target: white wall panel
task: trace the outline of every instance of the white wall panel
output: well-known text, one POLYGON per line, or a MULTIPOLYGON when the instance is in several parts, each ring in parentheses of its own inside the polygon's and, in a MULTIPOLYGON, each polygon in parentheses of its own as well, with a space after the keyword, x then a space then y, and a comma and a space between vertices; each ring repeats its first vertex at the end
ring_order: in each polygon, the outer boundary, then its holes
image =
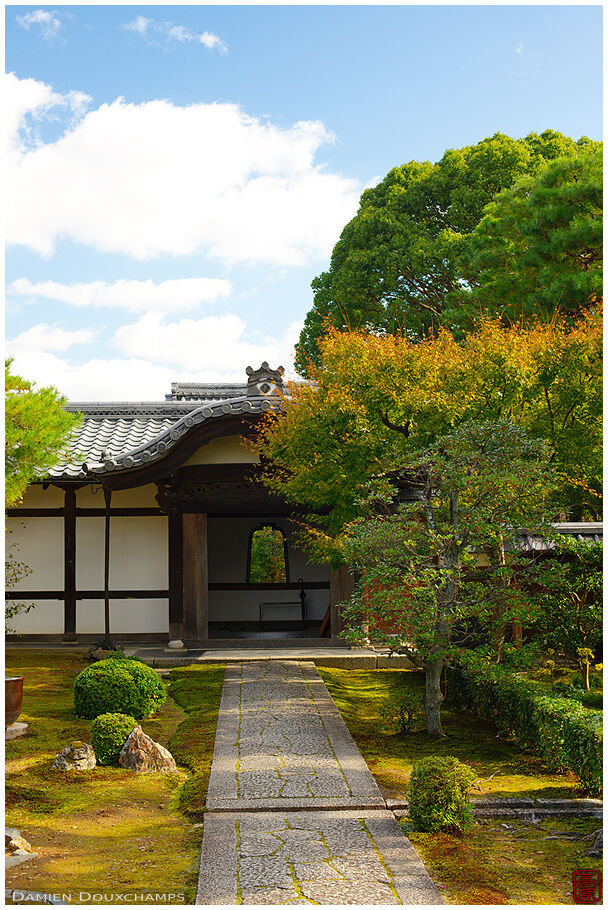
POLYGON ((54 486, 50 486, 44 491, 41 484, 32 484, 27 487, 22 501, 19 507, 30 508, 61 508, 64 504, 64 491, 54 486))
POLYGON ((258 463, 260 458, 257 453, 249 448, 239 436, 227 436, 218 438, 203 446, 198 450, 186 461, 184 465, 215 464, 258 463))
POLYGON ((8 621, 12 629, 21 634, 63 634, 64 628, 64 601, 48 600, 32 601, 28 600, 27 604, 33 602, 35 605, 33 610, 26 614, 21 614, 8 621))
MULTIPOLYGON (((110 628, 111 634, 139 633, 168 633, 168 599, 157 599, 141 600, 131 599, 129 600, 110 600, 110 628)), ((102 635, 104 631, 104 602, 100 600, 84 600, 77 603, 76 634, 97 634, 102 635)))
MULTIPOLYGON (((166 516, 142 517, 129 517, 115 516, 110 519, 110 589, 166 589, 168 585, 168 525, 166 516)), ((104 577, 104 558, 105 518, 78 517, 76 523, 77 538, 76 547, 76 583, 79 590, 103 589, 104 577)))
POLYGON ((39 518, 8 518, 6 522, 7 529, 6 542, 7 551, 15 545, 13 551, 18 562, 25 563, 32 571, 15 587, 27 590, 64 590, 64 538, 63 517, 41 517, 39 518))

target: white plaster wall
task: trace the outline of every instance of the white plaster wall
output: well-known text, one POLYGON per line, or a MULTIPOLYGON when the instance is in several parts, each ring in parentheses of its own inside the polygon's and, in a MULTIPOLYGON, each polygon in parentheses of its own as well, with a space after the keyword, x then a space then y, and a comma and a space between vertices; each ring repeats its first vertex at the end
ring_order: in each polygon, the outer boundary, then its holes
MULTIPOLYGON (((128 599, 128 600, 110 600, 110 634, 139 633, 168 633, 168 599, 128 599)), ((77 634, 104 634, 104 600, 83 600, 77 602, 77 609, 76 630, 77 634)))
MULTIPOLYGON (((110 519, 110 589, 166 589, 168 585, 168 523, 167 516, 128 517, 116 516, 110 519)), ((105 518, 78 517, 76 521, 76 585, 79 590, 103 589, 104 581, 104 546, 105 518)))
POLYGON ((20 506, 26 508, 61 508, 64 504, 64 491, 54 486, 50 486, 44 491, 41 484, 31 484, 27 488, 20 506))
POLYGON ((213 440, 193 454, 185 463, 185 465, 212 464, 259 463, 259 455, 248 447, 242 438, 238 436, 227 436, 213 440))
MULTIPOLYGON (((155 484, 148 484, 128 490, 112 491, 111 508, 141 507, 150 508, 158 508, 158 503, 155 498, 158 489, 155 484)), ((102 488, 100 484, 89 484, 76 491, 76 507, 97 508, 105 508, 105 502, 102 488)))
POLYGON ((64 590, 64 540, 63 517, 41 517, 39 518, 7 518, 6 523, 7 528, 6 543, 7 552, 12 546, 16 559, 30 567, 31 573, 17 584, 16 590, 64 590))
POLYGON ((20 614, 9 621, 10 628, 21 634, 63 634, 64 628, 64 601, 48 600, 27 600, 26 603, 34 603, 34 609, 26 614, 20 614))

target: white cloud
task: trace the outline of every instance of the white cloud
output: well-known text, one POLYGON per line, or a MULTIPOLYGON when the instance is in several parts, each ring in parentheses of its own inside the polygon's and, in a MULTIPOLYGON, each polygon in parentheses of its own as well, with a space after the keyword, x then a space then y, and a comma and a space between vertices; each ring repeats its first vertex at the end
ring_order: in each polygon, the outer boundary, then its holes
POLYGON ((79 363, 57 354, 72 345, 93 340, 92 333, 80 330, 70 332, 57 327, 42 325, 33 327, 7 343, 7 353, 15 358, 14 368, 17 373, 37 382, 40 386, 53 385, 71 400, 83 401, 126 400, 162 400, 170 390, 172 381, 213 382, 246 382, 246 365, 258 366, 265 359, 273 366, 284 365, 288 379, 295 375, 292 367, 293 345, 301 330, 301 323, 291 325, 281 336, 253 342, 247 340, 245 323, 234 315, 196 320, 185 319, 178 322, 165 322, 157 314, 149 314, 130 326, 124 326, 116 332, 116 343, 125 356, 98 357, 79 363))
POLYGON ((30 352, 15 351, 14 369, 16 373, 36 382, 40 386, 53 385, 71 401, 101 401, 116 400, 120 401, 151 400, 162 401, 171 388, 171 382, 177 380, 176 371, 152 364, 144 360, 113 358, 95 358, 80 364, 71 362, 48 351, 38 351, 34 358, 30 352))
POLYGON ((189 374, 202 371, 225 376, 227 380, 242 378, 247 365, 259 366, 263 359, 276 366, 282 365, 290 371, 293 365, 294 347, 302 327, 302 322, 292 323, 280 337, 267 336, 253 341, 244 321, 234 313, 193 319, 188 318, 173 322, 168 321, 159 314, 150 313, 143 316, 133 324, 120 327, 115 332, 115 343, 129 358, 145 358, 164 365, 170 364, 189 374))
MULTIPOLYGON (((299 265, 328 256, 344 224, 355 214, 361 187, 358 182, 325 169, 314 160, 321 146, 332 141, 331 135, 320 121, 300 121, 287 129, 245 114, 236 104, 220 103, 179 106, 163 99, 132 105, 120 98, 87 113, 60 138, 31 149, 13 142, 16 153, 10 160, 7 240, 12 243, 25 245, 48 257, 59 240, 68 239, 105 252, 125 254, 140 259, 167 254, 178 256, 205 252, 231 265, 240 262, 299 265)), ((31 85, 21 96, 21 122, 28 98, 35 94, 31 85)), ((45 108, 40 98, 33 96, 34 112, 45 108)), ((36 83, 38 95, 46 97, 46 86, 36 83)))
POLYGON ((27 30, 32 26, 39 26, 42 37, 46 40, 50 42, 57 37, 62 28, 62 23, 56 10, 51 11, 39 9, 34 11, 27 13, 22 16, 17 16, 16 20, 19 25, 27 30))
POLYGON ((122 27, 126 30, 133 31, 138 34, 145 35, 149 27, 152 23, 152 20, 140 15, 131 22, 127 23, 122 27))
MULTIPOLYGON (((40 144, 36 129, 37 125, 44 120, 66 120, 70 126, 76 123, 84 114, 92 99, 85 92, 72 91, 62 95, 53 91, 51 86, 31 78, 20 79, 13 73, 4 74, 2 86, 4 105, 5 134, 7 148, 12 155, 26 153, 28 148, 40 144)), ((17 162, 13 157, 12 165, 16 166, 17 162)))
POLYGON ((37 324, 24 331, 7 343, 10 348, 11 355, 17 356, 27 354, 37 353, 41 351, 64 351, 76 344, 86 344, 94 340, 96 334, 93 330, 86 329, 69 331, 57 326, 53 326, 46 324, 37 324))
POLYGON ((144 38, 149 45, 169 45, 174 42, 181 43, 197 42, 209 49, 216 50, 225 55, 228 50, 226 43, 217 35, 208 31, 199 34, 181 25, 177 25, 170 22, 161 22, 138 15, 135 19, 123 25, 123 29, 134 32, 144 38))
POLYGON ((13 281, 7 289, 9 294, 34 302, 41 299, 64 303, 78 307, 121 307, 133 312, 155 312, 170 313, 193 309, 229 296, 231 291, 231 283, 227 279, 195 278, 168 280, 156 283, 151 280, 119 280, 112 283, 97 281, 86 283, 65 284, 52 281, 33 283, 24 277, 13 281))
POLYGON ((519 42, 516 47, 515 49, 515 53, 520 56, 522 57, 524 56, 524 52, 523 43, 519 42))

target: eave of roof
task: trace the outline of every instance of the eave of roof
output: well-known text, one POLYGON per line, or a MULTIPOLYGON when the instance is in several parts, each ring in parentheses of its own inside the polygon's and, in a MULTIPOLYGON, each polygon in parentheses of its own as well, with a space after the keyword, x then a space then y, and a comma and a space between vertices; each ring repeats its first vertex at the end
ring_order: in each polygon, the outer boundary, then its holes
POLYGON ((79 412, 84 416, 69 442, 67 456, 49 472, 48 480, 74 481, 91 480, 152 464, 166 456, 186 434, 207 421, 214 421, 226 416, 244 416, 282 409, 281 401, 275 398, 242 395, 238 398, 230 398, 217 401, 115 402, 71 402, 66 408, 72 412, 79 412))

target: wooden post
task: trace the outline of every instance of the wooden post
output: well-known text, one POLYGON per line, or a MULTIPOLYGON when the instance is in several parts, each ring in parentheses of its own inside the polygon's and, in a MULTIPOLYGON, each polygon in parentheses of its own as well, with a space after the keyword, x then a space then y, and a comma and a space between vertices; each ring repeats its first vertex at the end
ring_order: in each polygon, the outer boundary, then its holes
POLYGON ((76 630, 76 490, 68 487, 65 491, 64 508, 64 630, 63 641, 77 641, 76 630))
POLYGON ((110 562, 110 508, 112 491, 104 486, 105 512, 105 530, 104 553, 104 637, 107 646, 110 639, 110 611, 109 588, 110 562))
POLYGON ((168 572, 169 576, 169 635, 170 641, 183 641, 185 633, 184 626, 183 579, 183 530, 182 517, 175 490, 171 490, 168 514, 169 558, 168 572))
POLYGON ((208 639, 208 561, 207 538, 207 515, 203 513, 184 513, 183 518, 183 579, 184 633, 187 639, 204 640, 208 639))
POLYGON ((347 600, 352 594, 354 589, 354 579, 347 567, 341 567, 337 570, 331 570, 330 575, 330 598, 331 620, 331 630, 330 634, 332 638, 336 638, 342 630, 342 623, 338 604, 343 601, 347 600))

